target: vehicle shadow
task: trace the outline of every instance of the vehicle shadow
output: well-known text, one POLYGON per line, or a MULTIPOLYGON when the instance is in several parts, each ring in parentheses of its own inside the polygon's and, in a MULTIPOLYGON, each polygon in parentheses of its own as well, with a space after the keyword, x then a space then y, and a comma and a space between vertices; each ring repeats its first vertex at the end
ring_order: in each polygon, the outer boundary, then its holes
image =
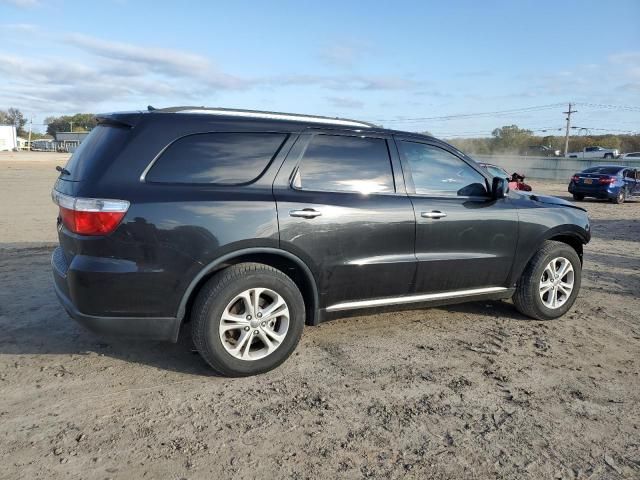
POLYGON ((6 245, 0 245, 0 355, 58 355, 62 354, 85 355, 103 355, 129 362, 144 364, 160 369, 169 370, 199 376, 215 376, 215 374, 194 350, 192 345, 189 325, 183 326, 178 343, 132 340, 99 336, 83 328, 69 317, 59 303, 53 288, 50 269, 50 255, 54 248, 50 245, 6 245))
POLYGON ((519 313, 516 309, 513 304, 507 301, 495 300, 486 300, 473 302, 456 304, 438 307, 439 310, 468 314, 483 318, 492 317, 507 318, 516 321, 537 321, 519 313))

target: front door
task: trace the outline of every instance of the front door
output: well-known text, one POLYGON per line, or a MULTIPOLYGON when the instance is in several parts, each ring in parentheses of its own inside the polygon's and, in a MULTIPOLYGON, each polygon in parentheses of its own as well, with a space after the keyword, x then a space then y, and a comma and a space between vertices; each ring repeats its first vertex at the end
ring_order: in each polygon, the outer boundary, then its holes
POLYGON ((368 135, 362 131, 351 134, 315 131, 300 136, 281 168, 274 184, 274 193, 277 205, 281 247, 302 258, 316 274, 320 296, 320 306, 326 308, 342 302, 408 294, 412 289, 415 270, 414 244, 415 236, 415 218, 411 202, 406 194, 396 150, 391 148, 392 138, 382 135, 368 135))
POLYGON ((416 253, 417 260, 416 293, 428 293, 505 287, 513 261, 517 240, 518 219, 516 210, 507 198, 495 200, 489 196, 488 179, 470 162, 446 145, 398 137, 396 140, 407 182, 407 188, 414 207, 416 218, 416 253))

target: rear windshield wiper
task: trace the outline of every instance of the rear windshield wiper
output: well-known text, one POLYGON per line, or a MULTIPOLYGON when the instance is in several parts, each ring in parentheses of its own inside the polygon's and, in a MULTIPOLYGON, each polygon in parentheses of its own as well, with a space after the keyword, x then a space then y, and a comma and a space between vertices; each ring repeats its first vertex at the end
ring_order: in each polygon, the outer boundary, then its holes
POLYGON ((71 173, 65 168, 60 166, 56 166, 56 170, 62 174, 65 175, 70 175, 71 173))

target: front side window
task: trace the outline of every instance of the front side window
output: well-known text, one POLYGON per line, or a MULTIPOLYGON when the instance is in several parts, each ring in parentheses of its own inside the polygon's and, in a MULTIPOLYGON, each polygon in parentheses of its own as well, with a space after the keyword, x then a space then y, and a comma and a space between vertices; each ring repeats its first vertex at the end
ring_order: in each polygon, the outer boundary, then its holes
POLYGON ((440 148, 425 144, 407 141, 399 141, 398 144, 401 156, 410 170, 416 194, 440 196, 483 196, 487 194, 485 178, 458 157, 440 148))
POLYGON ((311 140, 302 157, 294 182, 294 187, 305 190, 347 192, 355 192, 364 194, 377 193, 394 193, 394 183, 387 143, 385 139, 354 136, 322 135, 315 135, 311 140))
POLYGON ((251 182, 258 178, 266 168, 286 138, 286 134, 270 133, 205 133, 182 137, 170 145, 158 158, 145 177, 147 182, 235 185, 251 182))

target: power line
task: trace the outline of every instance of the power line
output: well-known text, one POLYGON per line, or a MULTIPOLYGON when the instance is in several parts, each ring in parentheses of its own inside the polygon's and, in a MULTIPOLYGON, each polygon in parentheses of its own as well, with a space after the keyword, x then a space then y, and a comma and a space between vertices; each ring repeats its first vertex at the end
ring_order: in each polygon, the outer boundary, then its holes
POLYGON ((602 109, 620 110, 627 111, 636 111, 640 112, 640 106, 620 105, 603 104, 583 103, 578 102, 573 105, 581 106, 589 108, 602 109))
MULTIPOLYGON (((523 114, 553 109, 565 105, 562 103, 551 104, 496 111, 485 112, 465 113, 428 117, 409 117, 397 118, 379 119, 373 120, 374 122, 395 123, 409 123, 431 121, 444 121, 462 119, 489 117, 497 117, 507 115, 512 115, 523 114)), ((588 109, 603 109, 636 112, 640 112, 640 106, 624 105, 601 104, 582 102, 578 102, 571 105, 584 107, 588 109)))
POLYGON ((441 120, 445 120, 463 118, 468 118, 492 116, 507 114, 522 113, 545 110, 555 108, 556 108, 565 104, 560 103, 554 104, 519 108, 515 109, 488 112, 481 112, 462 114, 455 114, 442 116, 426 117, 409 117, 390 119, 376 119, 375 122, 411 122, 418 121, 441 120))

